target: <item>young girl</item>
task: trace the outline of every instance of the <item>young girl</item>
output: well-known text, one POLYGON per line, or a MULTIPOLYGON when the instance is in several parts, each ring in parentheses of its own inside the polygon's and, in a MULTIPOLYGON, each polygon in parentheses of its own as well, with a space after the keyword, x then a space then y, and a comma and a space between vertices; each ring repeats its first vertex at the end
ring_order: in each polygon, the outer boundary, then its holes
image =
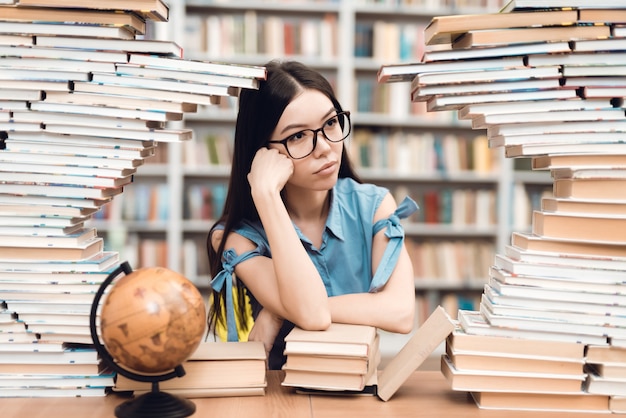
POLYGON ((240 95, 231 174, 223 215, 211 229, 207 245, 212 276, 213 302, 209 316, 210 329, 226 325, 229 341, 238 341, 237 324, 245 329, 245 296, 249 297, 254 323, 248 335, 249 340, 263 342, 269 355, 268 364, 269 369, 280 369, 284 361, 284 337, 295 325, 308 330, 325 330, 331 322, 369 325, 392 332, 409 333, 413 328, 415 297, 412 265, 404 244, 404 232, 398 220, 417 210, 415 202, 408 198, 398 206, 387 189, 361 182, 353 170, 343 142, 351 132, 350 112, 342 110, 328 81, 319 73, 297 62, 274 62, 267 63, 267 77, 258 90, 243 90, 240 95), (238 310, 236 317, 233 301, 233 272, 235 279, 238 310))

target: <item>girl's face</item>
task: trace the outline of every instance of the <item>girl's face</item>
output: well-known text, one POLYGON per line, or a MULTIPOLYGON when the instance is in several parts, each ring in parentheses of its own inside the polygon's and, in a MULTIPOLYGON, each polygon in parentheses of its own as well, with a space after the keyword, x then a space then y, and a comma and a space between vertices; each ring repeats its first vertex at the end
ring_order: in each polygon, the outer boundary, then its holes
MULTIPOLYGON (((343 142, 330 142, 319 130, 315 148, 311 154, 303 158, 297 159, 292 159, 294 166, 294 172, 288 183, 289 185, 316 190, 330 190, 337 181, 343 149, 343 142)), ((329 119, 336 115, 337 111, 329 98, 317 90, 305 89, 287 105, 272 135, 272 140, 281 140, 305 130, 316 130, 323 127, 329 119)), ((283 144, 270 143, 269 148, 277 148, 279 152, 290 158, 287 150, 283 144)))

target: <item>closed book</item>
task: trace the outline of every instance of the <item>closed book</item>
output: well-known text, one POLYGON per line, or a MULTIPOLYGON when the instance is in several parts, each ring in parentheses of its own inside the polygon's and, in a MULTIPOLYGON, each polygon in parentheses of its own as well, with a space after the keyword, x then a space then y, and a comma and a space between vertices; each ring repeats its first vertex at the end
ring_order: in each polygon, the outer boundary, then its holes
POLYGON ((537 156, 532 158, 532 169, 538 170, 545 169, 568 168, 599 168, 622 167, 626 167, 626 154, 552 154, 548 155, 537 156))
MULTIPOLYGON (((537 295, 544 291, 562 291, 567 288, 566 296, 570 294, 575 295, 578 293, 619 294, 622 290, 622 283, 596 283, 592 280, 586 281, 582 281, 570 280, 566 278, 557 278, 544 275, 519 275, 513 274, 493 265, 489 270, 489 283, 491 287, 500 289, 501 285, 511 285, 511 289, 520 289, 519 293, 519 297, 526 298, 534 298, 532 291, 528 292, 524 292, 525 289, 537 289, 537 295), (498 283, 500 287, 495 284, 498 283)), ((569 300, 581 300, 580 296, 571 299, 567 298, 559 299, 560 303, 569 300)), ((600 295, 599 300, 603 303, 607 303, 600 295)))
POLYGON ((612 200, 596 200, 580 199, 543 197, 541 203, 541 208, 543 212, 549 212, 565 214, 569 213, 572 214, 607 216, 620 216, 626 213, 626 201, 612 200))
POLYGON ((610 177, 605 176, 593 178, 558 178, 554 180, 553 189, 553 197, 570 198, 596 199, 599 200, 623 200, 626 195, 626 179, 620 176, 623 170, 613 170, 605 172, 606 174, 615 173, 615 175, 610 177))
POLYGON ((0 364, 43 364, 65 364, 68 368, 75 364, 99 364, 99 359, 96 350, 87 346, 78 346, 67 344, 64 350, 59 352, 0 352, 0 364))
POLYGON ((180 71, 203 72, 226 75, 231 76, 256 78, 261 80, 266 78, 267 74, 265 67, 261 66, 243 65, 232 64, 221 62, 214 62, 195 60, 153 56, 141 54, 130 54, 128 61, 129 64, 135 64, 145 66, 150 66, 180 71))
POLYGON ((385 401, 389 400, 406 380, 423 362, 447 337, 454 330, 455 324, 442 306, 438 306, 430 315, 395 356, 390 361, 381 372, 378 377, 378 388, 377 395, 381 400, 385 401))
POLYGON ((75 106, 84 106, 84 110, 106 112, 113 116, 140 114, 145 117, 148 111, 154 111, 158 115, 153 115, 149 120, 153 120, 162 113, 167 116, 166 120, 176 120, 173 115, 197 111, 197 103, 209 104, 213 102, 201 95, 190 93, 168 92, 168 101, 162 100, 163 90, 137 87, 100 84, 76 81, 72 86, 72 92, 61 91, 48 92, 44 103, 53 104, 71 104, 75 106))
POLYGON ((585 389, 588 393, 612 396, 626 396, 626 379, 618 378, 601 377, 591 371, 588 375, 585 385, 585 389))
POLYGON ((56 260, 52 261, 32 260, 16 260, 8 261, 0 260, 0 270, 11 271, 53 272, 95 272, 112 270, 119 263, 119 253, 112 251, 104 251, 89 258, 80 260, 70 261, 62 261, 56 260))
POLYGON ((114 50, 128 52, 152 54, 157 55, 172 56, 182 58, 183 50, 181 46, 174 42, 168 41, 145 39, 112 39, 82 38, 80 44, 77 44, 74 38, 61 36, 36 36, 37 45, 44 47, 81 49, 104 50, 114 50))
POLYGON ((454 331, 446 340, 447 346, 458 352, 469 352, 513 357, 564 358, 574 361, 578 361, 584 359, 585 345, 574 342, 556 341, 548 342, 541 340, 500 336, 487 336, 467 333, 459 326, 454 331))
POLYGON ((19 6, 57 8, 105 10, 131 10, 143 17, 143 18, 158 21, 167 21, 169 18, 169 6, 164 0, 109 0, 106 2, 90 1, 72 0, 65 1, 57 0, 20 0, 19 6))
POLYGON ((586 377, 584 373, 574 374, 509 372, 482 371, 470 370, 464 371, 456 369, 445 353, 441 358, 441 370, 453 390, 475 392, 513 392, 536 393, 583 393, 582 386, 586 377))
MULTIPOLYGON (((614 243, 597 243, 585 241, 575 241, 570 239, 546 237, 522 232, 512 232, 511 242, 515 247, 526 250, 556 252, 564 254, 575 254, 593 256, 593 255, 604 256, 618 256, 622 257, 626 256, 626 248, 622 245, 614 243)), ((541 204, 551 205, 550 201, 556 199, 549 199, 543 198, 541 204)), ((578 207, 576 203, 568 199, 567 206, 572 207, 578 207)), ((593 205, 593 202, 585 201, 584 206, 593 205)), ((557 207, 560 207, 561 203, 556 203, 557 207)), ((607 205, 612 205, 612 203, 607 203, 607 205)), ((615 206, 622 206, 618 204, 615 206)))
POLYGON ((556 252, 529 250, 519 248, 508 244, 504 249, 504 254, 514 260, 532 264, 545 265, 594 268, 608 270, 622 270, 626 269, 626 257, 612 256, 599 256, 597 255, 591 256, 583 254, 579 255, 568 255, 556 252))
POLYGON ((16 182, 14 183, 4 183, 0 184, 0 193, 17 195, 21 194, 31 196, 42 196, 54 198, 71 198, 79 200, 83 198, 88 199, 107 199, 122 193, 124 187, 113 187, 101 188, 81 186, 67 186, 51 184, 43 184, 20 183, 16 182))
POLYGON ((530 331, 541 331, 553 333, 578 333, 583 338, 588 335, 598 337, 605 337, 614 336, 624 338, 626 335, 626 328, 623 328, 600 324, 583 324, 570 321, 529 316, 524 317, 509 315, 499 315, 490 310, 485 304, 481 304, 480 311, 489 323, 498 326, 522 329, 530 331))
MULTIPOLYGON (((266 374, 266 359, 265 350, 261 342, 202 342, 193 354, 182 365, 185 371, 185 376, 164 381, 159 384, 161 390, 171 392, 169 390, 193 393, 197 396, 215 396, 220 393, 224 396, 239 396, 238 388, 249 389, 255 394, 264 394, 264 389, 267 385, 266 374)), ((120 373, 114 387, 114 391, 136 391, 141 392, 150 390, 150 383, 133 381, 120 373)))
POLYGON ((145 33, 145 20, 134 13, 127 11, 116 10, 112 11, 80 9, 57 9, 46 7, 7 7, 2 9, 2 19, 8 21, 24 22, 41 21, 65 23, 80 23, 107 26, 123 26, 139 34, 145 33))
POLYGON ((583 356, 577 359, 561 358, 556 357, 559 353, 555 353, 549 357, 510 355, 464 351, 455 350, 447 344, 446 349, 446 354, 454 366, 457 370, 478 371, 539 373, 570 374, 578 374, 583 373, 584 363, 583 356))
POLYGON ((616 347, 611 345, 607 346, 597 346, 591 345, 586 348, 585 356, 586 354, 586 361, 589 363, 626 363, 626 349, 622 347, 616 347))
POLYGON ((621 379, 626 380, 626 359, 620 363, 599 363, 595 364, 591 363, 587 363, 587 368, 592 370, 596 374, 600 377, 610 379, 621 379))
POLYGON ((397 82, 411 82, 419 74, 423 74, 443 72, 475 71, 486 70, 504 70, 518 68, 526 68, 522 57, 503 57, 499 58, 481 59, 476 60, 460 61, 433 62, 427 63, 423 62, 392 64, 382 65, 377 74, 377 79, 379 83, 397 82))
POLYGON ((295 327, 285 338, 286 345, 285 350, 285 355, 298 354, 340 356, 348 356, 366 358, 370 355, 370 351, 374 346, 376 339, 377 331, 375 327, 363 325, 332 323, 330 327, 323 331, 308 331, 295 327))
MULTIPOLYGON (((96 255, 104 250, 103 238, 97 237, 89 241, 71 246, 62 247, 62 246, 51 247, 17 246, 0 245, 0 259, 28 259, 51 260, 77 260, 89 258, 96 255)), ((42 244, 45 241, 41 240, 42 244)))
POLYGON ((94 37, 117 39, 133 39, 135 34, 124 27, 112 26, 88 25, 82 25, 48 22, 10 22, 4 21, 0 27, 0 33, 19 34, 27 33, 34 35, 48 35, 94 37))
POLYGON ((588 0, 548 0, 544 1, 540 0, 507 0, 500 10, 500 13, 509 13, 513 15, 529 9, 548 10, 553 9, 569 9, 573 8, 578 9, 592 9, 596 8, 605 9, 617 9, 624 4, 618 0, 600 0, 595 2, 591 2, 588 0))
POLYGON ((348 356, 327 356, 311 355, 298 357, 308 357, 310 365, 305 368, 301 361, 300 367, 297 362, 290 361, 295 355, 287 355, 287 360, 283 367, 285 375, 282 385, 318 390, 339 391, 352 391, 356 392, 363 391, 369 385, 371 380, 376 377, 378 365, 380 364, 381 356, 379 348, 379 337, 377 333, 375 339, 371 345, 367 358, 348 356), (361 360, 366 368, 354 368, 354 360, 361 360), (332 359, 337 366, 333 368, 328 359, 332 359), (346 365, 342 365, 342 361, 346 361, 346 365), (346 367, 352 364, 352 368, 346 367))
POLYGON ((588 282, 590 275, 595 277, 594 282, 609 284, 623 283, 623 276, 620 276, 619 270, 615 270, 567 265, 552 265, 548 264, 542 265, 522 262, 511 258, 501 254, 496 254, 495 259, 495 265, 500 268, 514 274, 543 276, 566 279, 583 282, 588 282))
POLYGON ((584 39, 605 38, 611 36, 611 29, 609 25, 597 25, 592 26, 582 25, 570 25, 564 26, 529 27, 483 30, 473 30, 466 33, 453 40, 452 44, 453 48, 473 48, 483 46, 488 46, 503 45, 538 42, 552 42, 567 41, 579 39, 584 39))
POLYGON ((548 331, 520 329, 521 328, 495 325, 491 324, 479 311, 459 310, 458 315, 459 321, 463 329, 468 333, 487 336, 498 336, 518 338, 525 338, 543 341, 562 341, 586 344, 607 345, 607 337, 603 336, 582 335, 577 332, 561 332, 557 333, 548 331))
POLYGON ((544 26, 557 26, 577 22, 578 16, 575 10, 556 10, 554 11, 543 11, 521 12, 512 14, 490 13, 471 15, 461 15, 441 16, 433 18, 424 31, 425 41, 427 45, 441 44, 449 44, 458 36, 468 31, 477 30, 519 27, 544 26))
POLYGON ((614 141, 603 141, 605 142, 587 143, 582 142, 568 143, 527 143, 515 145, 507 145, 505 148, 505 156, 511 158, 524 156, 529 157, 559 153, 568 154, 575 153, 586 154, 614 154, 619 155, 626 154, 626 144, 614 141))
POLYGON ((61 375, 56 376, 52 375, 0 375, 0 389, 25 388, 53 389, 64 388, 104 388, 113 386, 114 382, 114 374, 103 374, 87 376, 75 375, 61 375))
MULTIPOLYGON (((608 290, 622 284, 605 284, 601 286, 595 286, 591 280, 580 282, 578 286, 568 284, 575 281, 565 282, 560 289, 555 285, 538 286, 527 288, 523 285, 515 284, 506 284, 492 277, 484 288, 484 293, 493 301, 501 304, 541 310, 561 310, 565 312, 587 312, 591 314, 611 316, 609 315, 623 316, 626 312, 626 295, 619 293, 609 293, 608 290), (601 287, 605 285, 606 291, 601 287), (595 290, 599 293, 591 293, 595 290)), ((547 277, 544 281, 550 281, 547 277)))
MULTIPOLYGON (((603 243, 607 243, 624 244, 626 231, 626 218, 622 217, 605 215, 604 217, 575 214, 564 214, 547 212, 533 211, 532 231, 535 235, 565 239, 603 243)), ((557 197, 564 197, 566 193, 560 192, 557 197)), ((589 193, 600 194, 601 192, 591 192, 589 193)), ((581 197, 578 193, 576 197, 581 197)))
POLYGON ((480 409, 493 410, 515 410, 545 412, 596 413, 609 412, 609 397, 605 395, 597 395, 585 393, 568 394, 548 393, 493 392, 472 392, 471 394, 477 405, 480 409))
POLYGON ((286 386, 332 391, 359 391, 363 390, 372 374, 376 373, 376 368, 372 366, 366 375, 359 374, 345 373, 326 372, 311 370, 287 370, 282 385, 286 386))
POLYGON ((292 370, 318 370, 324 372, 331 372, 353 374, 366 374, 369 363, 369 358, 340 356, 323 356, 295 354, 289 354, 283 369, 292 370))

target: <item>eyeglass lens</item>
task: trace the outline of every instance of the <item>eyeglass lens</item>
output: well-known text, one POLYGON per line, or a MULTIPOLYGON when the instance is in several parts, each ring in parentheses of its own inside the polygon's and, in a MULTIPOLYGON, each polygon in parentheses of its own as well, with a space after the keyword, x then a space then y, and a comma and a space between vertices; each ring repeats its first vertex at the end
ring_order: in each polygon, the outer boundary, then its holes
POLYGON ((335 142, 339 142, 347 138, 350 132, 350 125, 349 118, 342 112, 337 115, 327 120, 322 127, 316 130, 303 130, 289 137, 285 144, 290 155, 294 158, 303 158, 312 153, 319 139, 318 135, 322 134, 328 141, 335 142))

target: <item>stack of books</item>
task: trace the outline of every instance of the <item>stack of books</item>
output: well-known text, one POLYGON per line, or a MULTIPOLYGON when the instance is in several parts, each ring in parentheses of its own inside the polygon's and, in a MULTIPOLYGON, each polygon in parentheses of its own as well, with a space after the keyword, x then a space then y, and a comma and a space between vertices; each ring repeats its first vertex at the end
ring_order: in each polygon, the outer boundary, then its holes
POLYGON ((382 370, 378 370, 380 362, 379 335, 375 327, 334 323, 325 331, 307 331, 295 327, 286 338, 285 352, 287 359, 283 368, 285 373, 282 385, 293 387, 296 392, 309 394, 374 395, 384 402, 390 400, 406 380, 424 361, 454 330, 455 324, 443 307, 437 306, 401 349, 386 365, 382 370))
MULTIPOLYGON (((604 2, 552 0, 539 3, 532 0, 511 0, 501 13, 436 17, 426 29, 427 50, 421 63, 383 66, 378 73, 380 82, 411 82, 411 101, 426 101, 429 111, 455 110, 460 119, 470 120, 474 129, 486 129, 490 147, 501 147, 508 158, 531 158, 533 170, 550 170, 553 182, 552 195, 542 199, 540 209, 533 212, 531 231, 514 232, 503 253, 496 256, 482 295, 480 311, 459 313, 459 326, 464 332, 485 339, 489 336, 536 340, 546 345, 562 342, 577 343, 590 349, 624 344, 626 304, 624 282, 626 270, 626 196, 624 186, 626 170, 626 117, 624 111, 626 56, 623 52, 626 41, 623 25, 626 7, 622 1, 609 0, 604 2)), ((541 386, 537 379, 534 386, 509 392, 500 388, 485 389, 480 379, 466 378, 462 389, 480 394, 479 405, 485 407, 492 391, 506 392, 519 398, 541 386)), ((608 394, 593 391, 594 375, 585 367, 571 389, 584 394, 608 394)), ((442 368, 454 383, 458 376, 453 354, 444 357, 442 368)), ((500 408, 516 409, 519 405, 510 397, 500 408)), ((607 405, 604 410, 618 410, 616 404, 607 405)), ((561 404, 546 409, 562 409, 567 404, 561 404)))
MULTIPOLYGON (((120 263, 118 252, 106 251, 102 238, 86 222, 132 184, 133 176, 145 160, 153 156, 159 142, 178 142, 193 139, 191 130, 172 128, 170 122, 182 120, 184 114, 219 102, 221 97, 237 95, 241 88, 257 88, 266 68, 187 60, 182 57, 182 49, 174 42, 150 40, 145 27, 151 21, 167 21, 169 8, 163 0, 112 0, 95 5, 73 0, 23 0, 0 4, 0 304, 0 352, 14 353, 0 361, 0 366, 28 364, 30 374, 48 373, 34 366, 38 354, 66 343, 84 344, 94 352, 89 329, 89 314, 94 295, 99 286, 120 263)), ((32 391, 27 396, 66 396, 61 387, 76 386, 77 379, 68 379, 65 385, 36 385, 47 390, 32 391)))
MULTIPOLYGON (((185 371, 185 376, 160 382, 158 388, 168 393, 190 398, 238 396, 263 396, 267 385, 266 374, 266 354, 262 342, 202 342, 191 357, 182 365, 185 371)), ((118 375, 112 390, 116 392, 132 392, 137 395, 151 391, 151 383, 132 380, 122 375, 118 375)))
POLYGON ((376 383, 377 376, 376 372, 381 359, 379 348, 379 335, 376 328, 371 326, 333 323, 326 331, 306 331, 296 326, 285 338, 285 352, 287 359, 283 368, 285 375, 282 385, 301 388, 342 391, 363 391, 367 387, 372 388, 376 383))
POLYGON ((606 395, 610 397, 610 410, 617 413, 626 413, 626 347, 615 345, 610 346, 588 346, 586 353, 586 358, 588 375, 587 380, 587 392, 595 394, 606 395))
POLYGON ((486 409, 498 409, 553 410, 577 412, 608 412, 609 397, 605 394, 593 394, 582 392, 581 387, 586 378, 585 367, 585 345, 572 341, 551 341, 529 338, 522 339, 503 336, 487 336, 466 333, 459 325, 446 341, 446 351, 441 360, 441 370, 454 390, 470 392, 478 405, 486 409))

